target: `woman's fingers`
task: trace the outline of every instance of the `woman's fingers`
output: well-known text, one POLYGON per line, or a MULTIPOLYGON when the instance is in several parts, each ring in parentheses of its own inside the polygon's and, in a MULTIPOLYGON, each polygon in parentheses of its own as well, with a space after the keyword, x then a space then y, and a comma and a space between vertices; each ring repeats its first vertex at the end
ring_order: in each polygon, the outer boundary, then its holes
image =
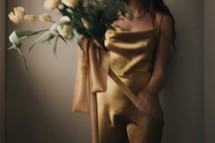
POLYGON ((148 98, 147 100, 146 95, 147 94, 141 93, 138 94, 137 106, 138 108, 142 108, 142 106, 146 105, 148 101, 147 102, 148 98))
POLYGON ((163 113, 158 100, 158 96, 157 98, 151 95, 149 95, 146 93, 147 94, 141 93, 139 93, 138 96, 137 105, 136 105, 140 113, 147 116, 154 116, 152 117, 162 118, 162 113, 163 113))

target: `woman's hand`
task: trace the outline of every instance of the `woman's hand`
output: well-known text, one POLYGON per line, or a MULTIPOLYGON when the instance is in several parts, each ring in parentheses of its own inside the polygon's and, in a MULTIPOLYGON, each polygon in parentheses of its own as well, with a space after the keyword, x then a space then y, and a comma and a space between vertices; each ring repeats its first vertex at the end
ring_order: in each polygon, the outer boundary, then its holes
POLYGON ((158 94, 151 93, 151 92, 146 90, 142 90, 142 91, 138 93, 137 98, 138 96, 137 103, 136 105, 140 112, 149 116, 151 116, 161 119, 163 119, 163 113, 159 100, 158 94))

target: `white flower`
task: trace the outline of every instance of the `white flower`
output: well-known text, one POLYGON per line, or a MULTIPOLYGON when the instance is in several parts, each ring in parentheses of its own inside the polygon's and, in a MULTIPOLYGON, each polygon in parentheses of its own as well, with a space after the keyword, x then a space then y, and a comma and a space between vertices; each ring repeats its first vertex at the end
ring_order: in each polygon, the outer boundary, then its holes
POLYGON ((77 5, 80 0, 61 0, 62 3, 69 7, 73 7, 77 5))
MULTIPOLYGON (((65 25, 61 26, 57 26, 57 30, 62 37, 67 38, 68 38, 68 37, 70 34, 70 26, 68 25, 65 25)), ((65 21, 66 23, 66 21, 70 22, 70 18, 68 16, 64 16, 58 21, 63 21, 61 22, 65 21)))
POLYGON ((60 0, 45 0, 44 4, 44 8, 48 10, 52 10, 56 8, 57 8, 58 4, 59 4, 60 0))
POLYGON ((44 14, 39 15, 39 18, 41 22, 46 22, 47 20, 51 20, 51 16, 46 13, 42 13, 44 14))
POLYGON ((34 24, 36 21, 36 17, 33 15, 26 15, 25 14, 24 19, 30 23, 30 24, 34 24))
POLYGON ((23 7, 15 7, 14 10, 14 12, 10 12, 8 15, 9 19, 16 24, 20 23, 23 18, 25 14, 25 11, 23 7))

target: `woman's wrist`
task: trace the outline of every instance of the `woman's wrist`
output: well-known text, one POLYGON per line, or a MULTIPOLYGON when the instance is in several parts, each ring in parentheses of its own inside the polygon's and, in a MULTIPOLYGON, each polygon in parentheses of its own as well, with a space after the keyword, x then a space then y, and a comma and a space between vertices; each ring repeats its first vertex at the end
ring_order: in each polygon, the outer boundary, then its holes
POLYGON ((152 88, 147 87, 145 88, 140 92, 148 93, 146 94, 149 96, 153 96, 157 95, 157 92, 152 88))

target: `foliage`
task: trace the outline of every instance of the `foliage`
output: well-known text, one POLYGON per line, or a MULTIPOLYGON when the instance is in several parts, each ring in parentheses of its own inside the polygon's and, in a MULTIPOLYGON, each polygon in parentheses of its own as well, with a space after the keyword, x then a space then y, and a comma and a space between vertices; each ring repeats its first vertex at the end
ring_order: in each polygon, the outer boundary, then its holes
MULTIPOLYGON (((49 10, 58 9, 62 16, 62 18, 56 22, 52 21, 51 17, 49 15, 45 14, 40 15, 41 22, 49 21, 54 23, 50 29, 39 30, 35 31, 29 30, 14 30, 9 37, 9 39, 12 45, 9 49, 16 49, 20 54, 23 58, 24 62, 25 62, 26 70, 28 70, 25 58, 21 52, 20 47, 21 49, 22 41, 31 36, 36 35, 40 33, 45 33, 37 39, 28 50, 29 51, 36 45, 40 43, 48 42, 55 39, 53 51, 56 56, 57 43, 60 37, 64 42, 71 41, 73 38, 85 54, 85 52, 81 42, 79 36, 83 35, 88 38, 92 38, 98 40, 98 41, 106 52, 110 50, 106 47, 105 47, 103 39, 106 31, 113 27, 111 26, 114 21, 118 20, 121 15, 126 16, 127 13, 130 18, 132 18, 132 12, 130 8, 124 3, 124 0, 45 0, 44 7, 49 10)), ((27 14, 22 7, 14 8, 14 14, 12 11, 9 15, 9 18, 15 23, 17 24, 23 19, 27 20, 24 18, 27 14), (18 8, 21 11, 17 11, 18 8)), ((27 19, 29 23, 33 23, 37 20, 28 18, 30 19, 27 19)))

